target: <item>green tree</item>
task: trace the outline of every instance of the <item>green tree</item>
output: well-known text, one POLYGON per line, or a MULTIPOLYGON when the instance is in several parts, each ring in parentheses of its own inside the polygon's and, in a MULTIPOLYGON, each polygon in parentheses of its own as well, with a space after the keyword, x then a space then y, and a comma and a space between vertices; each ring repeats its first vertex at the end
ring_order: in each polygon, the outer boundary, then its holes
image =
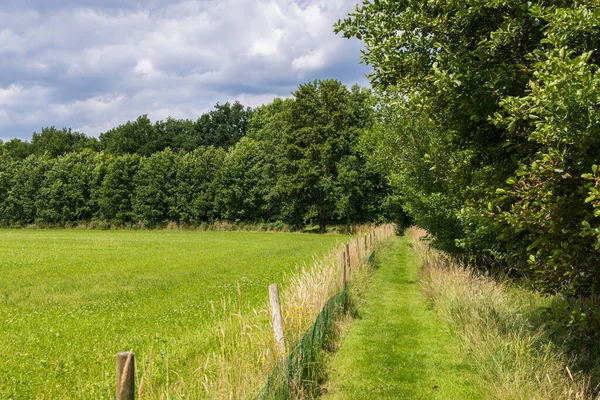
POLYGON ((390 112, 400 114, 399 122, 384 116, 375 135, 389 128, 391 133, 382 135, 389 140, 395 137, 418 149, 411 159, 406 151, 400 150, 401 157, 394 169, 406 208, 414 218, 436 237, 439 245, 455 254, 466 255, 481 265, 504 266, 508 271, 531 275, 544 290, 578 294, 597 293, 600 280, 597 267, 600 254, 593 245, 596 239, 593 190, 599 142, 597 135, 598 73, 600 34, 598 29, 599 5, 595 0, 576 1, 552 0, 529 2, 514 0, 457 0, 407 1, 397 2, 379 0, 367 2, 335 27, 346 36, 362 39, 365 45, 362 60, 373 66, 372 83, 384 92, 395 94, 390 112))
POLYGON ((12 189, 14 184, 14 179, 19 163, 7 154, 1 151, 0 152, 0 223, 4 226, 9 225, 11 218, 7 211, 7 202, 8 196, 12 189))
POLYGON ((300 85, 294 93, 294 101, 289 104, 289 109, 282 111, 285 124, 279 133, 277 159, 277 181, 274 191, 281 202, 282 217, 289 222, 299 226, 305 224, 318 224, 320 232, 325 232, 328 220, 335 220, 336 204, 339 200, 338 169, 343 158, 351 154, 364 125, 369 123, 369 119, 357 117, 357 113, 363 112, 369 105, 367 91, 358 87, 353 88, 352 92, 337 80, 323 80, 300 85))
POLYGON ((26 158, 33 153, 33 150, 31 144, 25 141, 23 141, 17 138, 14 138, 2 144, 2 152, 14 159, 18 160, 22 160, 26 158))
POLYGON ((135 189, 135 177, 139 169, 143 157, 136 154, 130 154, 119 156, 115 156, 105 153, 101 153, 98 157, 98 161, 94 169, 93 174, 92 198, 95 208, 95 216, 97 219, 118 225, 123 225, 133 222, 134 218, 132 203, 132 199, 135 189))
POLYGON ((178 184, 176 178, 180 156, 169 148, 159 152, 155 153, 148 157, 142 159, 139 169, 134 179, 134 192, 132 200, 133 212, 137 221, 141 221, 146 225, 152 227, 163 225, 171 221, 178 221, 178 216, 176 210, 176 190, 178 184))
POLYGON ((269 178, 268 171, 274 169, 274 165, 270 162, 270 156, 265 150, 265 145, 269 145, 267 141, 261 141, 246 137, 239 141, 233 148, 228 151, 223 163, 221 182, 221 190, 219 196, 219 204, 224 218, 237 221, 249 221, 256 222, 278 218, 274 202, 269 201, 269 196, 273 186, 273 180, 269 178))
POLYGON ((219 216, 217 203, 220 186, 220 176, 226 154, 222 148, 208 147, 200 147, 189 153, 182 155, 177 165, 176 178, 177 184, 175 190, 176 213, 180 222, 190 225, 214 220, 219 216))
POLYGON ((158 137, 162 137, 162 142, 165 147, 169 147, 175 152, 182 150, 188 152, 192 151, 201 145, 199 140, 198 140, 195 128, 195 124, 192 120, 175 119, 170 117, 163 121, 157 121, 154 125, 158 137))
POLYGON ((31 143, 32 152, 39 155, 47 153, 50 157, 57 157, 73 151, 81 151, 86 148, 97 150, 98 144, 97 139, 87 137, 83 134, 78 132, 72 132, 70 128, 57 129, 54 127, 42 128, 41 133, 33 133, 31 143))
POLYGON ((253 111, 236 101, 232 106, 229 102, 222 104, 217 103, 213 110, 202 115, 196 122, 196 138, 198 145, 221 147, 226 149, 232 146, 240 140, 247 133, 248 123, 253 111))
POLYGON ((3 220, 10 225, 17 225, 30 224, 35 222, 37 217, 37 209, 36 200, 40 189, 44 184, 47 172, 52 167, 53 161, 46 155, 41 156, 31 155, 15 165, 12 185, 8 193, 4 203, 3 220))
POLYGON ((93 204, 91 200, 91 189, 94 169, 97 161, 97 153, 88 150, 79 153, 73 152, 54 158, 46 172, 44 178, 35 198, 36 222, 66 225, 65 224, 86 222, 90 220, 93 214, 93 204))
POLYGON ((126 123, 101 134, 100 135, 100 145, 103 150, 114 155, 137 154, 145 156, 149 156, 154 153, 163 150, 168 145, 147 116, 143 114, 134 121, 129 121, 126 123))

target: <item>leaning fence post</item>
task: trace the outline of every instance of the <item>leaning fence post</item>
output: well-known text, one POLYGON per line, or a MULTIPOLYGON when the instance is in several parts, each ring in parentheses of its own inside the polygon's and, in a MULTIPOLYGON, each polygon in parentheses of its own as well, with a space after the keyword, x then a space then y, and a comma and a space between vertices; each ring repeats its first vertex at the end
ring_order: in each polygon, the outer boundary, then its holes
POLYGON ((284 335, 284 329, 279 295, 278 288, 277 284, 270 284, 268 288, 269 290, 270 305, 271 307, 274 336, 281 354, 285 354, 286 349, 284 335))
POLYGON ((134 400, 135 396, 135 359, 133 351, 127 352, 118 352, 116 358, 116 400, 134 400))

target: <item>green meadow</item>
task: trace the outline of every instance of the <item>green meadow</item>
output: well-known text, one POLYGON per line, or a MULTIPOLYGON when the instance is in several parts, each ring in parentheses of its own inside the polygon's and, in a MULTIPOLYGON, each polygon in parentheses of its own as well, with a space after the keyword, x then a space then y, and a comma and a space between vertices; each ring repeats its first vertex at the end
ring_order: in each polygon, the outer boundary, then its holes
POLYGON ((165 231, 11 230, 0 230, 0 398, 30 399, 83 398, 114 398, 116 352, 134 349, 138 370, 152 371, 145 383, 148 392, 155 392, 157 385, 177 395, 177 383, 202 378, 202 366, 211 352, 219 351, 214 333, 220 318, 234 312, 232 304, 243 304, 246 309, 264 308, 268 299, 267 284, 274 282, 284 283, 298 265, 311 264, 314 255, 321 256, 342 240, 343 236, 277 233, 165 231))

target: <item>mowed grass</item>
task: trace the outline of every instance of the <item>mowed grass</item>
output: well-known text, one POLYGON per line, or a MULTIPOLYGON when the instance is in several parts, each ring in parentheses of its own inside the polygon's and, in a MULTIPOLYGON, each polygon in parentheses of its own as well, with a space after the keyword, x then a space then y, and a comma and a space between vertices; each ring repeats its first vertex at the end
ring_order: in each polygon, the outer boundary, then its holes
POLYGON ((358 307, 359 318, 353 321, 341 342, 339 351, 330 358, 329 378, 324 398, 329 400, 366 399, 484 399, 485 390, 480 379, 461 353, 458 341, 450 333, 447 326, 430 307, 419 286, 418 279, 419 259, 410 248, 406 238, 395 238, 390 244, 376 252, 376 270, 371 284, 365 295, 364 302, 358 307))
POLYGON ((178 381, 195 379, 208 354, 219 349, 213 333, 220 317, 236 311, 226 308, 234 304, 260 308, 268 302, 267 284, 274 282, 285 283, 285 277, 292 275, 297 265, 311 264, 314 255, 322 255, 342 240, 343 236, 275 233, 164 231, 6 230, 0 230, 0 398, 30 399, 85 398, 114 398, 115 352, 134 349, 138 360, 137 367, 152 372, 152 380, 145 383, 147 393, 165 391, 186 397, 176 387, 178 381))

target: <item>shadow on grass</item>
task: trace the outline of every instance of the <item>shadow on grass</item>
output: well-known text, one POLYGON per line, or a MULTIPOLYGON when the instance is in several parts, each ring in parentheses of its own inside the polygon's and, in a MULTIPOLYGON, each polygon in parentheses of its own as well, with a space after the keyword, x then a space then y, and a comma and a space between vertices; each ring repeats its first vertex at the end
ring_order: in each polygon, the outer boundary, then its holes
POLYGON ((553 299, 548 307, 536 309, 532 317, 532 322, 538 326, 545 332, 548 341, 558 346, 571 360, 573 369, 581 371, 590 377, 595 397, 600 391, 600 302, 596 299, 569 299, 557 296, 553 299))

